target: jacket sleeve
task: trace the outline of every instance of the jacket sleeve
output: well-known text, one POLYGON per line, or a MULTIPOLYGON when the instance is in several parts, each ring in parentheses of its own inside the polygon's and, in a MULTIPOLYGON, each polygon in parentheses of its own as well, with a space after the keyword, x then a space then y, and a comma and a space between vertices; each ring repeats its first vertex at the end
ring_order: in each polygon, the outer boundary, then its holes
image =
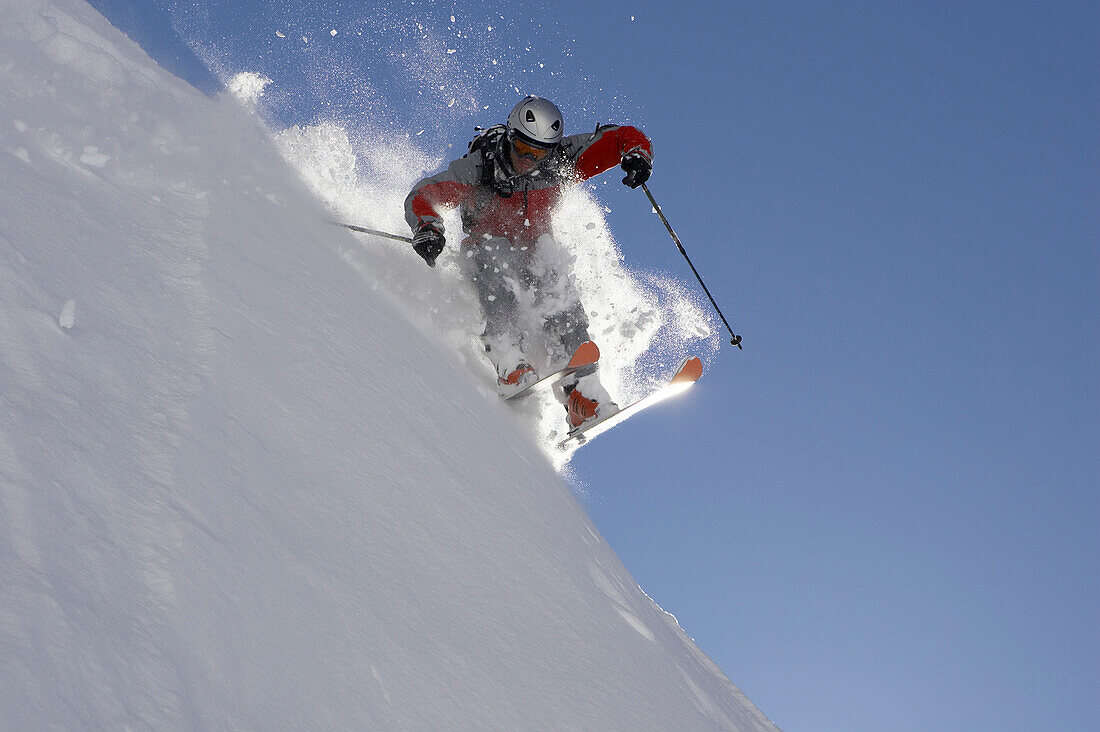
POLYGON ((642 131, 632 126, 605 125, 600 127, 593 133, 574 135, 567 138, 566 155, 572 160, 580 180, 586 180, 620 164, 625 155, 639 151, 652 161, 652 143, 642 131))
POLYGON ((444 211, 458 206, 472 194, 480 181, 481 163, 481 153, 473 153, 452 162, 444 172, 426 178, 417 183, 407 197, 404 205, 406 221, 414 231, 421 222, 431 222, 442 231, 443 225, 440 216, 444 211))

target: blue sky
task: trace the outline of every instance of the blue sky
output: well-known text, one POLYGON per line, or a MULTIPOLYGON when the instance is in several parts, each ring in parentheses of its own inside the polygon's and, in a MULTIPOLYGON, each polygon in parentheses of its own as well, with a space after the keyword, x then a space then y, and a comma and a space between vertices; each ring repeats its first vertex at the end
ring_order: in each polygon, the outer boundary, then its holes
MULTIPOLYGON (((602 437, 573 460, 593 519, 642 586, 784 730, 1012 730, 1096 728, 1100 718, 1094 690, 1100 685, 1100 394, 1100 8, 1094 3, 605 3, 473 2, 330 2, 148 3, 96 0, 95 5, 167 67, 209 93, 217 83, 188 44, 219 72, 253 69, 275 77, 286 92, 267 108, 279 124, 386 111, 395 134, 426 127, 427 145, 465 144, 473 125, 496 121, 516 102, 513 86, 555 98, 577 131, 607 120, 635 122, 653 138, 657 157, 651 187, 746 348, 724 346, 694 390, 602 437), (442 37, 461 28, 454 78, 480 92, 491 109, 449 108, 393 52, 417 52, 417 21, 442 37), (329 27, 369 27, 366 35, 321 46, 329 27), (276 47, 274 26, 314 43, 276 47)), ((641 194, 620 187, 598 189, 628 263, 694 280, 641 194)))

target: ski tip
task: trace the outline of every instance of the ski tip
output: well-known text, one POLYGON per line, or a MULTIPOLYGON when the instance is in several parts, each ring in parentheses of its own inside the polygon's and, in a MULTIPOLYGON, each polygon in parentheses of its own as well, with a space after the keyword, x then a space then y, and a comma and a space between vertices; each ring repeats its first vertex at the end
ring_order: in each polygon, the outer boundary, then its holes
POLYGON ((596 344, 591 341, 586 341, 580 345, 574 353, 568 365, 568 368, 576 368, 598 362, 600 356, 600 352, 596 344))
POLYGON ((691 384, 701 378, 702 372, 702 361, 697 357, 688 357, 682 364, 671 381, 671 384, 691 384))

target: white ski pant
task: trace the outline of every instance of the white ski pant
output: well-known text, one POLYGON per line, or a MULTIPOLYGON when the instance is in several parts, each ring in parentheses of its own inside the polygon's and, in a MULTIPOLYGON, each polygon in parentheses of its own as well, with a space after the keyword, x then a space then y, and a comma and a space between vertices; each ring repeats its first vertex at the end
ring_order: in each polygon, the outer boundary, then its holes
POLYGON ((521 363, 527 363, 543 374, 564 364, 578 346, 589 338, 587 316, 572 283, 548 257, 540 256, 539 249, 553 248, 544 236, 540 245, 515 244, 502 237, 464 244, 461 260, 465 274, 475 286, 485 321, 482 337, 487 353, 501 375, 505 375, 521 363))

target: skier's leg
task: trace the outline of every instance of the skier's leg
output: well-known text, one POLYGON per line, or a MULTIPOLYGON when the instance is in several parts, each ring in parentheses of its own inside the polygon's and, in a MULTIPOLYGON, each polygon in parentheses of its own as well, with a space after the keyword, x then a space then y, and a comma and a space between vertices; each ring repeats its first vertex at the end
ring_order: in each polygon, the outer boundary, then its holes
POLYGON ((529 274, 533 296, 533 305, 540 321, 542 334, 545 340, 551 365, 562 365, 568 360, 579 345, 590 339, 588 331, 588 318, 573 281, 562 273, 566 265, 557 249, 557 244, 547 235, 538 242, 538 255, 530 265, 529 274))
POLYGON ((481 337, 488 356, 498 373, 498 386, 503 393, 524 385, 537 376, 524 357, 522 331, 519 323, 514 268, 509 263, 510 243, 502 239, 490 239, 466 250, 471 254, 463 259, 465 273, 474 285, 485 321, 485 327, 481 337))
MULTIPOLYGON (((590 339, 587 316, 573 282, 560 274, 556 268, 549 266, 540 272, 536 280, 536 306, 546 313, 543 323, 546 340, 556 362, 565 362, 580 344, 590 339)), ((580 370, 559 384, 554 391, 567 410, 570 427, 575 427, 590 419, 607 416, 619 410, 600 381, 598 364, 580 370)))

